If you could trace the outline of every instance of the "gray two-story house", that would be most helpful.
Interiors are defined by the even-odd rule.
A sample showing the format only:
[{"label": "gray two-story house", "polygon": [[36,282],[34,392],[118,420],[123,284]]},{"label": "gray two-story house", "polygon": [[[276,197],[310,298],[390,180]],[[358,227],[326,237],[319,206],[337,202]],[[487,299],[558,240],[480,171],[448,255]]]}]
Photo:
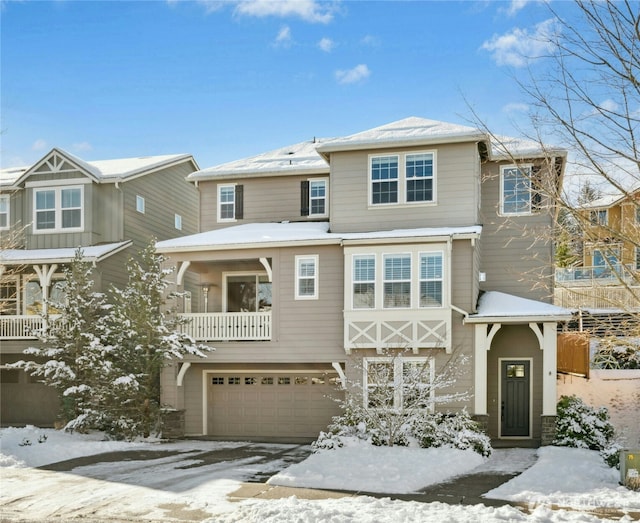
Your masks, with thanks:
[{"label": "gray two-story house", "polygon": [[[188,358],[165,369],[162,380],[162,401],[184,415],[184,434],[237,438],[314,438],[338,411],[335,398],[361,390],[366,402],[368,389],[381,384],[367,383],[369,367],[393,363],[395,395],[393,409],[402,402],[403,365],[429,364],[433,376],[450,361],[465,361],[454,384],[435,394],[468,391],[468,399],[439,407],[446,410],[467,409],[494,438],[547,442],[556,415],[556,340],[558,323],[569,319],[568,312],[550,304],[550,295],[534,288],[524,275],[532,274],[552,280],[552,252],[550,243],[532,241],[531,234],[553,226],[553,204],[537,188],[536,177],[545,176],[560,185],[566,152],[511,140],[507,152],[479,129],[418,118],[409,118],[343,138],[312,140],[253,157],[194,172],[187,177],[200,191],[200,233],[157,243],[176,268],[176,287],[196,281],[200,290],[183,304],[190,334],[217,349],[204,359]],[[406,349],[404,358],[390,359],[389,349]]]},{"label": "gray two-story house", "polygon": [[20,369],[6,368],[8,364],[24,358],[23,349],[38,345],[37,333],[45,326],[44,312],[55,318],[55,303],[67,299],[62,268],[73,260],[77,249],[81,248],[85,259],[93,263],[94,290],[105,292],[113,285],[122,286],[127,283],[126,262],[148,244],[151,238],[166,239],[198,232],[198,193],[194,185],[186,181],[187,175],[200,169],[192,156],[187,154],[94,161],[85,161],[63,150],[55,148],[30,167],[3,170],[0,174],[0,235],[2,242],[0,253],[0,344],[1,400],[0,421],[3,425],[28,423],[40,425],[53,425],[58,410],[56,393]]}]

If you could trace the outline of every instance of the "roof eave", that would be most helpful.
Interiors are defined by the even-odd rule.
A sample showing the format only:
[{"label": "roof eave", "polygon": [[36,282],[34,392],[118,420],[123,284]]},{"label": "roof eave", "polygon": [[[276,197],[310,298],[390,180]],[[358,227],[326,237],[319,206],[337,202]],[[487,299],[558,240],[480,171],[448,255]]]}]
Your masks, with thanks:
[{"label": "roof eave", "polygon": [[211,245],[184,246],[166,247],[156,246],[156,252],[164,254],[183,253],[217,251],[246,250],[255,249],[275,248],[326,245],[340,245],[341,238],[327,238],[325,239],[289,240],[266,242]]},{"label": "roof eave", "polygon": [[533,315],[487,316],[483,316],[471,315],[464,319],[464,323],[475,324],[484,324],[491,323],[512,324],[533,323],[556,322],[570,321],[573,317],[573,314],[559,313],[560,314],[544,315]]},{"label": "roof eave", "polygon": [[191,176],[196,173],[191,174],[186,178],[190,182],[197,182],[217,180],[244,179],[249,179],[262,178],[278,176],[294,176],[317,175],[329,175],[329,166],[321,168],[274,170],[257,171],[253,170],[241,171],[223,171],[208,175]]}]

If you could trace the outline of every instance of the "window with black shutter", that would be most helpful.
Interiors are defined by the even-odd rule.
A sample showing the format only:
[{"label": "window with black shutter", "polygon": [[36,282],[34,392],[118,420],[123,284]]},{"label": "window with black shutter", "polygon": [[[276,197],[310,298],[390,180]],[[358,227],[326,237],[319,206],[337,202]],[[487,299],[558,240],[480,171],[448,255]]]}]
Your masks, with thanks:
[{"label": "window with black shutter", "polygon": [[301,216],[309,216],[309,180],[301,181]]}]

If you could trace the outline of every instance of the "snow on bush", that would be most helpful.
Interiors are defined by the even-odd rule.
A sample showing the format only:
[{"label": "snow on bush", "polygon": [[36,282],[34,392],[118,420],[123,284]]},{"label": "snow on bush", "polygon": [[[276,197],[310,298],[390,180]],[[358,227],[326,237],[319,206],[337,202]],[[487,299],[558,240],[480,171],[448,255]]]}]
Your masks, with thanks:
[{"label": "snow on bush", "polygon": [[556,426],[556,437],[553,443],[554,445],[595,450],[599,451],[605,461],[613,467],[618,464],[620,447],[614,440],[614,428],[609,419],[608,410],[604,407],[596,409],[586,404],[576,395],[562,396],[558,403]]}]

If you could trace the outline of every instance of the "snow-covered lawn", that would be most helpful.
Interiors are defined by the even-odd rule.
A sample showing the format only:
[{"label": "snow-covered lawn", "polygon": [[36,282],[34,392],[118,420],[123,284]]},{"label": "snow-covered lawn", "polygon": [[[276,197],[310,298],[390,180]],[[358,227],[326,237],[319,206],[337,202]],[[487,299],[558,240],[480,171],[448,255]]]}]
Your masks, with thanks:
[{"label": "snow-covered lawn", "polygon": [[[274,463],[263,465],[256,461],[242,460],[232,463],[199,464],[197,455],[203,451],[234,447],[245,443],[186,441],[171,443],[147,442],[130,443],[101,441],[98,436],[68,435],[57,430],[27,429],[0,429],[1,469],[0,514],[9,521],[23,519],[58,522],[76,518],[124,521],[296,522],[398,522],[483,521],[589,522],[605,520],[584,512],[549,509],[551,504],[580,509],[609,508],[640,513],[640,493],[629,491],[618,485],[618,472],[606,467],[596,452],[551,447],[539,449],[537,461],[521,475],[488,493],[487,497],[528,502],[534,511],[528,514],[513,506],[494,507],[410,502],[364,496],[349,496],[338,499],[306,500],[301,494],[280,499],[251,499],[231,503],[228,497],[261,467],[273,467]],[[447,449],[372,448],[356,446],[309,456],[305,461],[283,470],[270,481],[271,485],[308,486],[358,491],[413,492],[430,483],[445,481],[453,476],[470,472],[519,472],[531,464],[533,453],[530,449],[498,449],[490,460],[484,460],[473,453]],[[66,474],[30,468],[71,458],[115,450],[174,450],[177,454],[149,460],[102,463],[77,468]]]}]

